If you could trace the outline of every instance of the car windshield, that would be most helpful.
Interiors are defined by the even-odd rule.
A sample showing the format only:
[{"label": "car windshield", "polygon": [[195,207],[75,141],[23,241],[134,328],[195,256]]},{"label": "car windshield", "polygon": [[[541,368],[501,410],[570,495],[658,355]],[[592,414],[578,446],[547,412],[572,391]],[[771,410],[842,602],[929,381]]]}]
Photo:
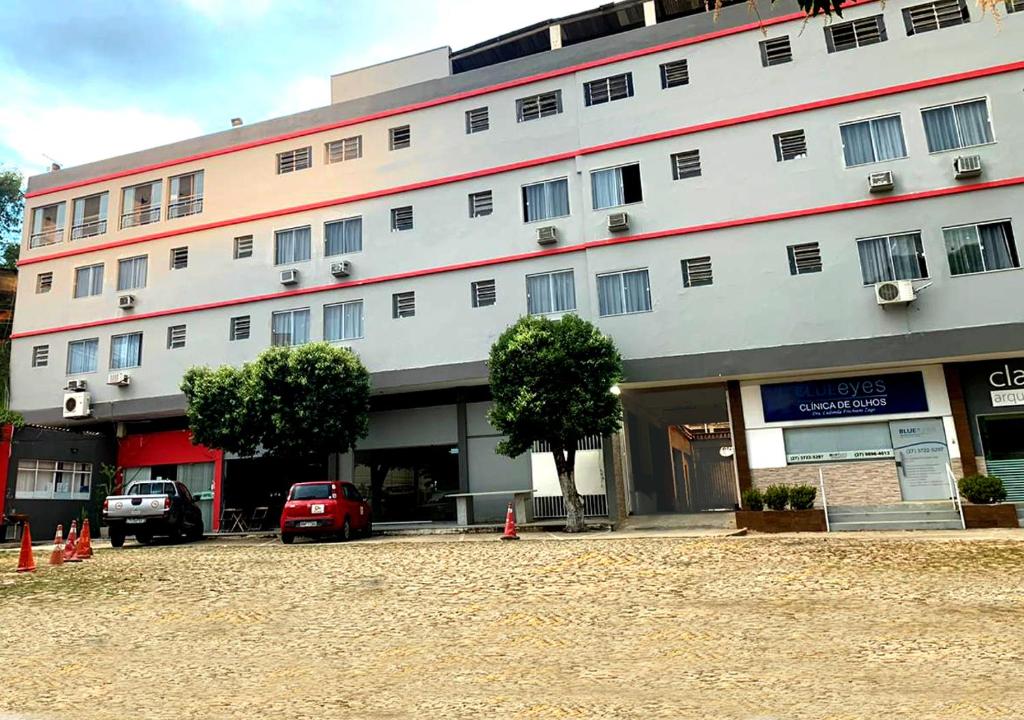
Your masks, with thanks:
[{"label": "car windshield", "polygon": [[174,495],[173,484],[165,482],[139,482],[132,485],[128,488],[127,495],[138,495],[167,494]]},{"label": "car windshield", "polygon": [[328,499],[331,495],[331,485],[326,483],[321,484],[299,485],[293,487],[291,500],[324,499]]}]

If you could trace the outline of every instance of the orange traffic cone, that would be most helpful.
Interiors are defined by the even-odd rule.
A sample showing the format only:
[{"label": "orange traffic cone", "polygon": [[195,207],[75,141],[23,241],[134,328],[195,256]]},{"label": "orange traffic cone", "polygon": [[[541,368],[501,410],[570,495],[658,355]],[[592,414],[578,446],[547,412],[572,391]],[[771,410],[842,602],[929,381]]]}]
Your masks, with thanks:
[{"label": "orange traffic cone", "polygon": [[512,503],[509,503],[506,518],[504,533],[500,540],[516,540],[520,539],[516,531],[516,526]]},{"label": "orange traffic cone", "polygon": [[30,527],[27,521],[24,524],[17,572],[34,572],[36,568],[34,557],[32,552],[31,543]]},{"label": "orange traffic cone", "polygon": [[54,542],[54,547],[51,553],[49,561],[49,565],[62,565],[64,561],[63,550],[63,527],[59,524],[57,527]]},{"label": "orange traffic cone", "polygon": [[78,562],[81,560],[77,555],[76,549],[77,537],[77,521],[73,520],[66,544],[63,551],[63,558],[65,562]]},{"label": "orange traffic cone", "polygon": [[85,518],[83,522],[82,531],[76,546],[76,554],[78,558],[83,560],[91,558],[93,554],[91,546],[91,537],[89,519]]}]

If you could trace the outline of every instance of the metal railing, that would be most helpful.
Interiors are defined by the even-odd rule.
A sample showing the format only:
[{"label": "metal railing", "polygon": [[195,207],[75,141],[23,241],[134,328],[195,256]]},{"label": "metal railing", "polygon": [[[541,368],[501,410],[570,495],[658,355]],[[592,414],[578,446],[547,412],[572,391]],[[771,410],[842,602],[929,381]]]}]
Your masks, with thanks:
[{"label": "metal railing", "polygon": [[962,502],[954,473],[953,472],[949,463],[946,464],[947,476],[950,487],[951,499],[958,512],[962,529],[966,529],[966,525],[962,506]]},{"label": "metal railing", "polygon": [[61,242],[63,238],[64,226],[52,229],[30,235],[30,247],[35,248],[55,244]]},{"label": "metal railing", "polygon": [[160,214],[161,210],[160,206],[154,206],[127,213],[121,215],[121,229],[153,223],[160,220]]},{"label": "metal railing", "polygon": [[201,213],[203,208],[203,195],[182,198],[172,203],[168,207],[168,211],[167,215],[168,219],[176,218]]},{"label": "metal railing", "polygon": [[[534,518],[539,519],[564,518],[566,514],[563,496],[547,496],[533,497],[534,511]],[[580,495],[583,501],[585,517],[606,517],[608,514],[606,494],[598,495]]]},{"label": "metal railing", "polygon": [[828,511],[828,506],[826,494],[825,485],[823,474],[823,471],[819,466],[818,470],[819,478],[819,484],[823,509],[825,518],[826,532],[830,532],[830,523]]},{"label": "metal railing", "polygon": [[72,226],[71,235],[72,240],[81,239],[105,233],[107,229],[107,218],[100,219],[96,218]]}]

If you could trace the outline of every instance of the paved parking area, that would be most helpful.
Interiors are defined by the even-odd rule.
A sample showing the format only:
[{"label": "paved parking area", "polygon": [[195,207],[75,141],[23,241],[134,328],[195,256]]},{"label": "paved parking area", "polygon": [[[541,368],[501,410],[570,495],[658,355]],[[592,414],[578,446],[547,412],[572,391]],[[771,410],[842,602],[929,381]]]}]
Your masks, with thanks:
[{"label": "paved parking area", "polygon": [[[0,716],[120,718],[729,718],[790,720],[800,718],[1021,718],[1024,707],[1024,530],[980,535],[841,535],[785,537],[667,537],[592,535],[580,540],[543,536],[519,543],[440,537],[427,540],[283,545],[267,539],[207,541],[195,545],[101,549],[91,562],[44,570],[31,577],[0,573]],[[14,554],[0,552],[0,561],[13,568]]]}]

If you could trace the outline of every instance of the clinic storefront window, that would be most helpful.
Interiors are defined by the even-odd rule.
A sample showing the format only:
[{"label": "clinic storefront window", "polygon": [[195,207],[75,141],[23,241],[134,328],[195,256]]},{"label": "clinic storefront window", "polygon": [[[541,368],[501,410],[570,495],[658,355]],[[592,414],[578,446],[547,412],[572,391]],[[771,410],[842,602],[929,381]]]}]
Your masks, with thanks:
[{"label": "clinic storefront window", "polygon": [[984,463],[979,469],[989,475],[1000,477],[1007,491],[1007,500],[1011,502],[1024,502],[1024,357],[1005,360],[958,364],[976,456]]}]

